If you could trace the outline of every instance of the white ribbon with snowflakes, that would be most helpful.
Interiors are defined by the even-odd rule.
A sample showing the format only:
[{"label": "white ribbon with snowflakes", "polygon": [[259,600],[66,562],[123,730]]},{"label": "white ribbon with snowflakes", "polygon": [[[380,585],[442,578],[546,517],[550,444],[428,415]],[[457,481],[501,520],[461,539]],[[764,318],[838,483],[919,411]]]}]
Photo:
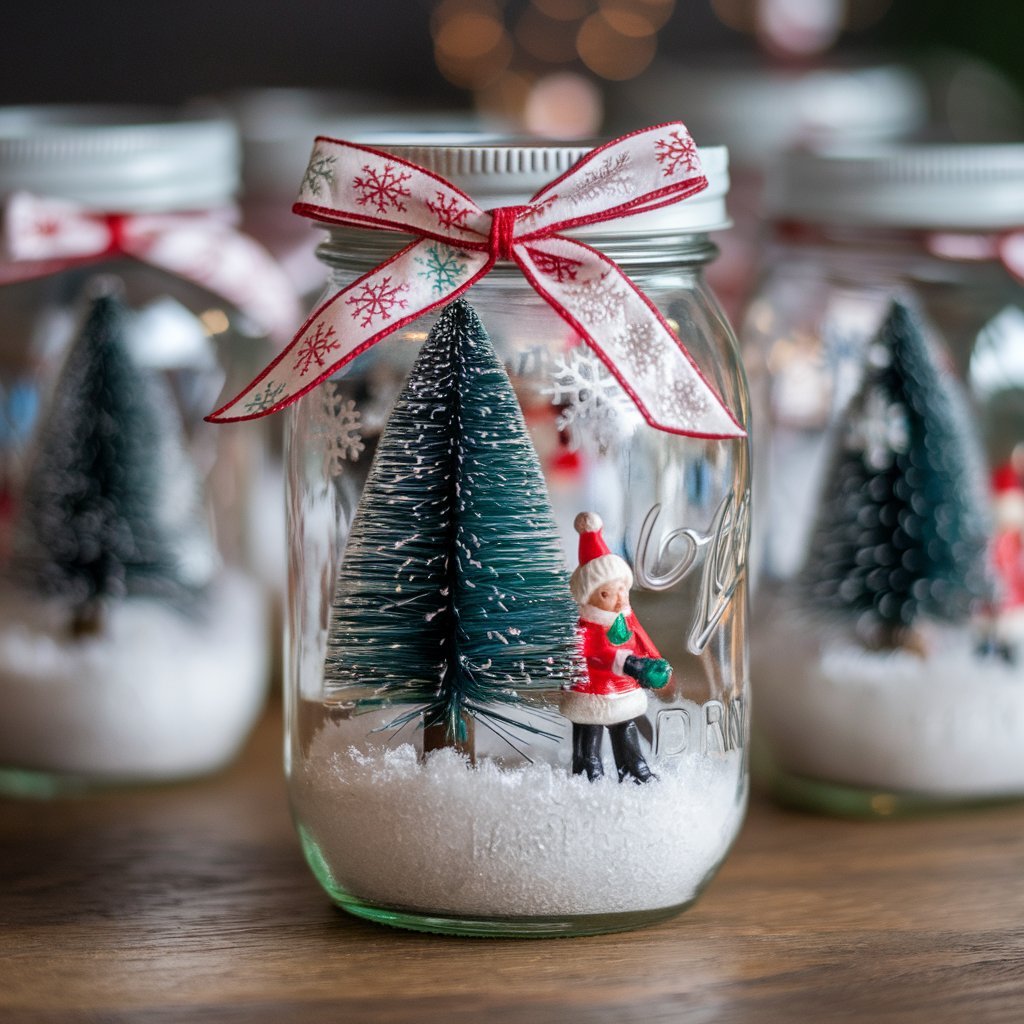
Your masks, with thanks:
[{"label": "white ribbon with snowflakes", "polygon": [[649,211],[681,201],[707,187],[694,142],[682,123],[674,122],[637,131],[591,151],[524,205],[484,210],[454,185],[428,170],[384,152],[340,140],[317,138],[294,210],[321,223],[403,232],[417,240],[315,308],[287,348],[240,394],[207,418],[216,423],[250,419],[282,409],[375,343],[434,308],[457,297],[486,275],[499,260],[517,263],[530,285],[592,348],[653,428],[701,438],[743,438],[745,431],[712,388],[661,313],[614,262],[595,249],[561,232]]},{"label": "white ribbon with snowflakes", "polygon": [[0,255],[0,285],[48,275],[71,266],[92,262],[109,256],[127,255],[192,281],[233,304],[270,336],[283,339],[291,336],[300,307],[292,285],[264,248],[234,227],[232,209],[177,213],[125,214],[100,211],[69,200],[18,192],[5,199],[2,220],[2,251]]}]

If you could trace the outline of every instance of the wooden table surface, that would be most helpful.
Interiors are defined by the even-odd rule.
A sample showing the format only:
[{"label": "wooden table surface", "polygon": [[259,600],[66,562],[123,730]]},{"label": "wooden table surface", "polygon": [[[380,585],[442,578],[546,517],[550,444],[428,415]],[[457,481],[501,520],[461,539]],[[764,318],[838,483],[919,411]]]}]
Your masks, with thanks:
[{"label": "wooden table surface", "polygon": [[279,764],[280,719],[273,711],[261,725],[239,763],[216,779],[180,786],[51,802],[0,801],[0,1020],[8,1024],[71,1022],[349,1022],[353,1024],[507,1022],[790,1022],[1024,1022],[1024,805],[900,821],[858,822],[811,817],[754,800],[746,827],[728,863],[695,908],[671,921],[637,932],[585,938],[526,940],[456,939],[394,930],[352,918],[332,908],[306,867],[290,825]]}]

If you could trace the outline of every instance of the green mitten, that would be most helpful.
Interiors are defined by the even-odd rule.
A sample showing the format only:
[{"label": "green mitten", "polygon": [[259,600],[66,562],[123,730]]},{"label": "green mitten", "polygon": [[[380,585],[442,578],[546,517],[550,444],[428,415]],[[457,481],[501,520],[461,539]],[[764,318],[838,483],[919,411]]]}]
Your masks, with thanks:
[{"label": "green mitten", "polygon": [[664,659],[649,659],[643,659],[639,680],[641,685],[652,689],[662,689],[669,681],[672,674],[672,669],[669,663]]},{"label": "green mitten", "polygon": [[623,670],[626,674],[636,679],[642,686],[653,689],[661,689],[669,682],[672,672],[671,666],[665,659],[641,657],[631,655],[626,658]]}]

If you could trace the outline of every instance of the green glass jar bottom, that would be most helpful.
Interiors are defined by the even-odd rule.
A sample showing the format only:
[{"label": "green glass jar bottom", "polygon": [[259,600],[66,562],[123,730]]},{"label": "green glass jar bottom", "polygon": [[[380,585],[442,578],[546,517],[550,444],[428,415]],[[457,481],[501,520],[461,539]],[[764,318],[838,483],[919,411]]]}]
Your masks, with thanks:
[{"label": "green glass jar bottom", "polygon": [[391,909],[372,905],[340,892],[328,893],[338,907],[355,916],[382,924],[415,931],[470,937],[520,938],[571,937],[634,930],[674,917],[691,905],[695,900],[673,907],[634,912],[556,917],[495,917],[442,914]]},{"label": "green glass jar bottom", "polygon": [[792,774],[775,766],[761,782],[779,804],[796,809],[844,817],[886,819],[1002,805],[1024,800],[1024,794],[969,796],[909,792],[861,787]]}]

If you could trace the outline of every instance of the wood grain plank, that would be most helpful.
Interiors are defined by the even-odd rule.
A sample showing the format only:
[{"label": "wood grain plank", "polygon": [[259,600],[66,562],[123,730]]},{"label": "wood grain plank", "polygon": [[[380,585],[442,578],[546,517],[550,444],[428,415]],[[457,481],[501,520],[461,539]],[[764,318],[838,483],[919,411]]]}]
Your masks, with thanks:
[{"label": "wood grain plank", "polygon": [[470,940],[395,931],[352,918],[331,908],[304,864],[289,820],[279,762],[280,718],[275,711],[263,722],[238,765],[216,779],[146,791],[115,792],[47,803],[0,801],[0,1020],[14,1024],[203,1021],[234,1023],[348,1021],[370,1024],[605,1022],[894,1022],[1017,1022],[1024,1018],[1024,807],[1015,806],[901,821],[857,822],[810,817],[757,801],[731,859],[696,908],[674,920],[634,933],[573,939]]}]

